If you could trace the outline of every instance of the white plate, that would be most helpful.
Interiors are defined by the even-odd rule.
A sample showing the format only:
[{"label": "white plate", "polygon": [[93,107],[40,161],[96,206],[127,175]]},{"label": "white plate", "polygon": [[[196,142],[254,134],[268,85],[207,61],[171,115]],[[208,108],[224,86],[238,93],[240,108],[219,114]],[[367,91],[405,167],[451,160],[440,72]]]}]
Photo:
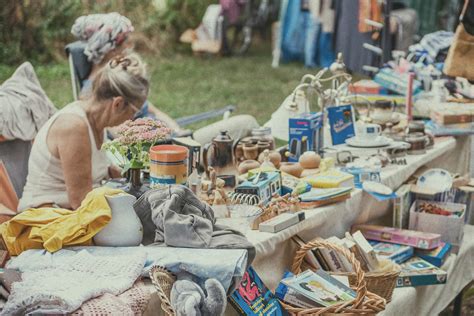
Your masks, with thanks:
[{"label": "white plate", "polygon": [[418,187],[426,188],[435,191],[436,193],[449,191],[452,187],[453,181],[451,174],[447,171],[443,169],[435,168],[427,171],[420,176],[416,183]]},{"label": "white plate", "polygon": [[370,192],[377,193],[383,195],[391,195],[393,192],[393,190],[387,186],[381,183],[376,182],[372,181],[364,181],[362,185],[364,190]]},{"label": "white plate", "polygon": [[392,140],[388,138],[383,136],[379,136],[376,138],[372,140],[370,140],[366,138],[361,138],[357,136],[356,136],[346,140],[346,144],[352,147],[369,148],[380,147],[384,147],[389,145],[393,142]]}]

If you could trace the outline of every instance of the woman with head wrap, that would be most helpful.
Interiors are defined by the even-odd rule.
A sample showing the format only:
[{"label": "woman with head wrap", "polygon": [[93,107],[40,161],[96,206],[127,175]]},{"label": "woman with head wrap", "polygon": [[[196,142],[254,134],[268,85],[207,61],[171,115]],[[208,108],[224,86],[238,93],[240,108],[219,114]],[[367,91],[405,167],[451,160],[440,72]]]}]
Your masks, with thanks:
[{"label": "woman with head wrap", "polygon": [[[91,93],[92,82],[97,72],[113,58],[128,52],[133,48],[128,38],[129,34],[134,31],[131,21],[126,17],[115,12],[104,14],[93,14],[77,18],[71,30],[72,34],[79,39],[87,43],[84,52],[88,60],[92,65],[91,71],[87,79],[82,81],[81,97],[83,98]],[[158,118],[174,130],[180,130],[178,124],[170,117],[166,114],[160,111],[146,100],[136,117],[153,116]]]},{"label": "woman with head wrap", "polygon": [[[72,34],[79,39],[87,42],[84,53],[92,64],[92,70],[88,78],[82,84],[82,89],[81,93],[83,96],[90,92],[92,84],[91,83],[97,71],[111,59],[131,49],[130,42],[127,40],[128,36],[134,29],[129,19],[117,13],[110,13],[106,14],[95,14],[79,17],[75,22],[71,30]],[[210,142],[223,129],[227,129],[232,138],[237,139],[249,135],[253,128],[260,127],[255,118],[249,115],[237,115],[227,119],[216,122],[208,126],[196,130],[193,134],[193,138],[203,145]],[[149,116],[154,116],[161,120],[177,134],[183,131],[175,121],[166,114],[160,111],[147,100],[143,105],[138,117]]]}]

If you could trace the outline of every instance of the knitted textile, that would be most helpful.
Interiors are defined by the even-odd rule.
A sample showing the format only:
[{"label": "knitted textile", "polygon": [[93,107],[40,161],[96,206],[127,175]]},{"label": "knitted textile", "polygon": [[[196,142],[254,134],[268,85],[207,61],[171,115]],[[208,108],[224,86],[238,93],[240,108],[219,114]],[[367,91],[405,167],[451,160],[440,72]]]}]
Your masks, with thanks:
[{"label": "knitted textile", "polygon": [[93,256],[86,251],[82,251],[59,264],[52,263],[49,267],[32,268],[22,272],[22,281],[14,283],[9,299],[5,305],[1,315],[24,314],[34,311],[40,313],[67,313],[75,311],[86,301],[106,293],[117,295],[132,287],[142,271],[146,260],[146,254],[142,253],[135,256]]},{"label": "knitted textile", "polygon": [[72,314],[74,316],[84,315],[93,316],[118,315],[125,315],[135,316],[142,315],[145,311],[151,294],[149,288],[141,281],[137,281],[132,288],[117,296],[107,293],[103,295],[85,302],[81,307]]}]

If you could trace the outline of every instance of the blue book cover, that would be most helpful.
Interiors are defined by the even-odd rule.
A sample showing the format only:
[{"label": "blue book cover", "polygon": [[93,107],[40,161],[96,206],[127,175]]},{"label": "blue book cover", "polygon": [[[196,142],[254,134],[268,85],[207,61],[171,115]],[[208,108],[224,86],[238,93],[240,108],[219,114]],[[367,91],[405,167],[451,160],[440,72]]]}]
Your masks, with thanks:
[{"label": "blue book cover", "polygon": [[231,304],[240,315],[261,316],[285,316],[289,314],[283,308],[277,298],[273,294],[265,285],[252,267],[249,267],[245,273],[239,286],[229,297],[229,301]]},{"label": "blue book cover", "polygon": [[355,136],[355,120],[354,111],[352,105],[343,105],[341,106],[327,107],[328,117],[333,146],[334,145],[344,144],[347,139]]},{"label": "blue book cover", "polygon": [[432,250],[427,250],[417,249],[415,252],[417,256],[421,258],[438,267],[441,267],[448,256],[451,250],[452,246],[450,243],[447,243],[441,242],[440,246]]},{"label": "blue book cover", "polygon": [[[281,281],[275,291],[275,294],[280,300],[297,307],[305,308],[309,308],[320,307],[320,305],[301,294],[290,288]],[[283,276],[283,279],[294,277],[293,273],[289,271],[286,271]]]},{"label": "blue book cover", "polygon": [[397,287],[424,286],[430,285],[445,284],[447,279],[447,272],[418,257],[414,257],[401,265],[401,272],[397,280]]},{"label": "blue book cover", "polygon": [[377,256],[382,259],[388,259],[393,261],[398,264],[402,263],[413,257],[414,253],[414,248],[410,246],[391,243],[382,242],[371,240],[368,241],[372,246]]}]

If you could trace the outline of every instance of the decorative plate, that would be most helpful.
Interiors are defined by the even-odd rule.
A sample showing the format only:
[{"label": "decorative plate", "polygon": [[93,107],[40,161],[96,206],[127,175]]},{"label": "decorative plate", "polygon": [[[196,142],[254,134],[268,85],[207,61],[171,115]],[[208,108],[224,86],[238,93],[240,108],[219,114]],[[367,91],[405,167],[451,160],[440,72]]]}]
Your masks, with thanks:
[{"label": "decorative plate", "polygon": [[364,181],[362,185],[363,189],[366,191],[376,193],[383,195],[391,195],[393,192],[393,190],[389,187],[381,183],[376,182],[372,181]]},{"label": "decorative plate", "polygon": [[418,187],[425,188],[435,191],[436,193],[449,191],[452,187],[453,181],[451,174],[447,171],[443,169],[435,168],[427,171],[420,176],[416,184]]}]

